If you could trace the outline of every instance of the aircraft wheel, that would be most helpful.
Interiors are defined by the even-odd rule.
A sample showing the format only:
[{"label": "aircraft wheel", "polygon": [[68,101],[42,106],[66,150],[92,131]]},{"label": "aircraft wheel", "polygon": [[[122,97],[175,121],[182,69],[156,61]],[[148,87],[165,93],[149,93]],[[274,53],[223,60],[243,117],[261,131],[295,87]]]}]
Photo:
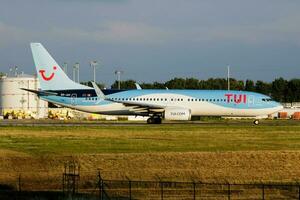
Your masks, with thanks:
[{"label": "aircraft wheel", "polygon": [[258,125],[259,124],[259,120],[254,120],[253,124],[254,122],[254,125]]},{"label": "aircraft wheel", "polygon": [[151,117],[147,119],[147,123],[150,124],[154,124],[155,121],[154,118]]},{"label": "aircraft wheel", "polygon": [[162,120],[160,117],[151,117],[147,119],[147,123],[150,124],[161,124]]},{"label": "aircraft wheel", "polygon": [[154,117],[155,124],[161,124],[162,123],[162,119],[159,117],[155,118]]}]

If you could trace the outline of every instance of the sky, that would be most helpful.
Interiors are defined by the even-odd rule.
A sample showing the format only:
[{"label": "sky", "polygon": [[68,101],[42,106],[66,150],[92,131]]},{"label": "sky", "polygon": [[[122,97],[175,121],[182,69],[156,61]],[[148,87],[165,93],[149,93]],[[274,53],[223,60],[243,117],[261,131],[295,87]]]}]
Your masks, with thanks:
[{"label": "sky", "polygon": [[227,77],[227,65],[230,65],[232,77],[243,80],[248,79],[270,81],[281,76],[287,79],[300,78],[300,1],[293,0],[169,0],[5,0],[0,0],[0,71],[9,72],[9,67],[18,66],[19,70],[29,74],[35,73],[34,66],[29,44],[33,42],[41,42],[60,65],[67,61],[69,68],[69,75],[73,74],[71,68],[76,62],[80,62],[80,81],[91,81],[94,73],[88,63],[93,60],[97,60],[100,64],[97,70],[97,81],[104,83],[109,87],[116,78],[115,70],[123,70],[122,79],[133,79],[139,82],[165,81],[175,77],[192,77],[200,79],[207,79],[213,77]]}]

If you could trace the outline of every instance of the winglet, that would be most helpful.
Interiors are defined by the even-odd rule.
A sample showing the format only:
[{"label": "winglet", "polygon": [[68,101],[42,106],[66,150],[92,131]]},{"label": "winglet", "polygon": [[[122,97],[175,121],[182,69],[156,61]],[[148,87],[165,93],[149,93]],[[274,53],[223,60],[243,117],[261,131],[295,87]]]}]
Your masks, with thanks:
[{"label": "winglet", "polygon": [[142,90],[141,86],[137,83],[135,83],[136,89],[138,90]]},{"label": "winglet", "polygon": [[96,93],[98,97],[98,98],[102,99],[106,99],[106,97],[99,87],[97,85],[95,82],[91,82],[93,86],[93,88],[94,88]]}]

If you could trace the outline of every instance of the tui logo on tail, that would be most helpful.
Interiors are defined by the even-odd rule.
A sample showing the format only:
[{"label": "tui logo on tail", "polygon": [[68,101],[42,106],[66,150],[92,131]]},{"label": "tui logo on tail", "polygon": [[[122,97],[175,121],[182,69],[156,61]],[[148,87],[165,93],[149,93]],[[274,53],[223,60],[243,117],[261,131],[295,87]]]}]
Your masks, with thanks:
[{"label": "tui logo on tail", "polygon": [[[41,69],[43,70],[39,70],[39,72],[41,75],[43,79],[43,80],[48,81],[52,80],[55,74],[54,73],[53,71],[50,75],[51,76],[46,76],[45,74],[45,70]],[[57,67],[55,66],[53,66],[53,70],[57,70]]]}]

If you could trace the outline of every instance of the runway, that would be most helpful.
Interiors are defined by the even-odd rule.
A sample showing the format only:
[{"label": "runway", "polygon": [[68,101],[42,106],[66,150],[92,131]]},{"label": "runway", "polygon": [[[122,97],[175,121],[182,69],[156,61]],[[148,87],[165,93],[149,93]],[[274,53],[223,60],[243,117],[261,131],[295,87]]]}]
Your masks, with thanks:
[{"label": "runway", "polygon": [[[83,126],[90,127],[116,126],[153,126],[176,125],[185,125],[214,126],[226,125],[231,126],[241,125],[248,126],[253,126],[253,119],[231,120],[226,119],[216,120],[191,121],[163,121],[162,124],[149,124],[145,121],[90,121],[70,120],[66,121],[62,120],[49,120],[45,119],[41,120],[27,120],[23,119],[19,120],[11,120],[5,119],[0,121],[0,127],[15,126],[26,127],[47,127],[51,126],[58,127],[79,127]],[[300,125],[300,120],[260,120],[260,126],[266,126],[287,125]]]},{"label": "runway", "polygon": [[47,127],[52,126],[61,127],[65,127],[94,126],[142,126],[149,125],[145,122],[130,122],[110,121],[71,121],[51,120],[0,120],[0,127],[7,126],[43,126]]},{"label": "runway", "polygon": [[[94,126],[98,127],[109,126],[155,126],[174,125],[178,124],[197,125],[195,124],[202,125],[207,124],[211,125],[226,124],[229,122],[223,120],[219,121],[169,121],[165,121],[164,120],[162,124],[149,124],[148,125],[146,121],[83,121],[75,120],[77,121],[72,120],[68,121],[60,120],[27,120],[23,119],[19,120],[10,120],[4,119],[6,120],[0,120],[0,127],[11,126],[26,126],[31,127],[35,126],[40,127],[47,127],[51,126],[60,127],[76,127],[85,126],[89,127]],[[231,124],[241,123],[237,121],[233,122],[232,120]],[[247,123],[246,121],[242,123]]]}]

